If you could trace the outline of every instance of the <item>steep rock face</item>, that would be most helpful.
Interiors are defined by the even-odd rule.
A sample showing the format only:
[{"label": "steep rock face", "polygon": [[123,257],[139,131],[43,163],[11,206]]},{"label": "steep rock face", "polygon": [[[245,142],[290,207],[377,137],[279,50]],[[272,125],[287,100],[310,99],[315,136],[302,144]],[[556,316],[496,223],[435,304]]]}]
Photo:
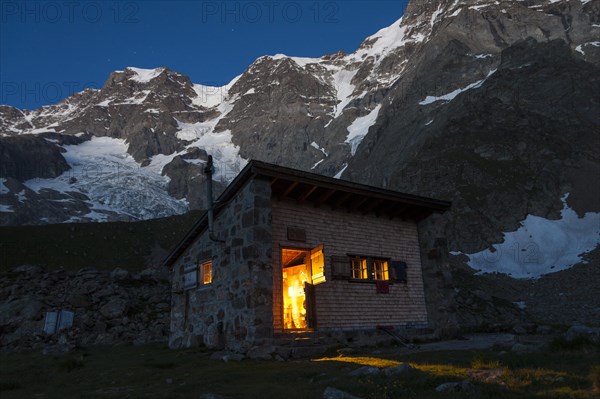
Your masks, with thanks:
[{"label": "steep rock face", "polygon": [[[500,229],[512,227],[530,211],[542,215],[556,215],[562,190],[574,185],[574,164],[557,189],[553,171],[562,165],[547,165],[539,159],[544,154],[528,150],[528,142],[519,160],[536,165],[543,163],[548,179],[536,176],[535,187],[544,187],[527,204],[505,214],[484,204],[508,196],[513,199],[528,194],[520,188],[487,198],[480,192],[503,188],[474,181],[458,194],[451,187],[465,183],[457,175],[432,177],[425,183],[408,183],[405,174],[427,173],[425,148],[434,137],[457,136],[438,163],[446,168],[466,168],[468,173],[478,173],[477,158],[510,162],[512,149],[481,141],[474,156],[462,154],[461,130],[470,118],[507,129],[509,124],[546,118],[531,101],[555,91],[565,93],[567,80],[557,81],[548,70],[545,84],[527,84],[527,62],[553,64],[556,59],[584,60],[590,65],[598,65],[600,57],[599,1],[544,1],[535,3],[519,1],[411,2],[402,18],[366,39],[352,54],[340,52],[313,59],[280,55],[260,57],[245,72],[221,88],[193,84],[188,78],[164,67],[150,70],[130,68],[112,73],[101,90],[84,90],[57,104],[28,112],[5,106],[0,107],[0,133],[5,136],[50,133],[72,136],[83,133],[92,139],[82,145],[104,145],[103,157],[77,156],[77,148],[63,140],[57,144],[68,150],[64,154],[73,176],[61,175],[60,189],[48,182],[34,187],[20,179],[43,200],[44,192],[63,198],[67,190],[86,197],[87,208],[127,218],[150,217],[202,206],[204,196],[200,171],[203,158],[193,155],[196,147],[214,155],[218,180],[227,183],[252,158],[362,182],[455,199],[460,217],[469,219],[483,209],[487,216],[472,219],[485,222],[481,234],[450,232],[452,249],[463,249],[461,242],[475,241],[478,249],[499,238]],[[565,51],[552,50],[551,57],[536,50],[532,41],[524,51],[504,52],[529,37],[540,43],[562,39]],[[88,220],[78,213],[74,220],[65,213],[41,220],[38,214],[12,216],[3,211],[4,220],[42,223],[47,221]],[[584,110],[559,100],[548,115],[578,119]],[[16,205],[18,191],[3,189],[1,205]],[[89,177],[88,168],[103,168],[101,190],[92,188],[100,182]],[[503,97],[519,95],[532,97],[523,105]],[[131,187],[150,187],[152,195],[146,199]],[[518,79],[520,86],[503,87],[501,80]],[[493,82],[505,92],[501,98],[488,88]],[[589,174],[597,169],[594,158],[585,164]],[[578,101],[591,93],[592,84],[585,92],[571,96]],[[590,208],[593,201],[582,199],[580,213]],[[484,93],[477,103],[466,101],[475,93]],[[504,111],[496,109],[492,97],[506,105]],[[509,72],[511,62],[526,69]],[[495,120],[484,120],[480,114],[493,113]],[[543,130],[540,125],[528,133],[532,136]],[[506,113],[519,108],[520,118]],[[486,140],[502,139],[509,136],[496,135]],[[582,62],[565,68],[579,69]],[[76,181],[65,187],[72,176]],[[134,207],[148,208],[139,213]],[[462,115],[460,123],[453,115]]]},{"label": "steep rock face", "polygon": [[[365,182],[378,181],[391,188],[451,199],[455,204],[448,216],[453,221],[448,232],[451,248],[462,248],[461,244],[470,244],[469,250],[477,250],[501,238],[500,231],[513,231],[528,213],[556,219],[562,206],[559,199],[563,193],[573,190],[578,183],[569,179],[566,173],[570,168],[580,168],[586,161],[594,171],[600,166],[598,155],[599,106],[595,98],[600,89],[598,77],[599,67],[576,58],[561,39],[543,44],[531,39],[516,44],[502,53],[502,60],[496,71],[476,88],[463,92],[450,102],[441,100],[422,105],[397,107],[392,104],[386,114],[385,125],[366,138],[361,150],[353,160],[345,177]],[[429,120],[413,117],[427,112]],[[578,209],[582,213],[593,209]],[[397,136],[390,132],[403,132]]]},{"label": "steep rock face", "polygon": [[0,167],[0,176],[11,177],[20,180],[25,180],[37,177],[49,178],[56,177],[69,169],[69,166],[61,154],[59,147],[45,138],[31,135],[22,135],[22,136],[6,138],[0,140],[0,157],[2,160]]}]

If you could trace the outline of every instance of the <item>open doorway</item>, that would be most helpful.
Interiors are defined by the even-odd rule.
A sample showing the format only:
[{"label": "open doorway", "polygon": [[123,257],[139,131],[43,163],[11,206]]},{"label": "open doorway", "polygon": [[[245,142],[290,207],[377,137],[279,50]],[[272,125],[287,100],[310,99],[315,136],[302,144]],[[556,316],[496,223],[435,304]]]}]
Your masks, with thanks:
[{"label": "open doorway", "polygon": [[306,249],[282,248],[282,276],[283,310],[283,325],[285,330],[302,330],[315,328],[316,324],[314,285],[319,284],[325,281],[324,266],[323,245],[310,250]]}]

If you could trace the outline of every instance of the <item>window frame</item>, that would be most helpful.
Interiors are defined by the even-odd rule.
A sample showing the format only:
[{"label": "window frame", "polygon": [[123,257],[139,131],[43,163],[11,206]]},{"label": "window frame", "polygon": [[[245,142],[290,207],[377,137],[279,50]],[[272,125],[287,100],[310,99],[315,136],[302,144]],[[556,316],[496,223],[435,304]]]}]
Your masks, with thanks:
[{"label": "window frame", "polygon": [[[349,258],[350,262],[350,275],[347,280],[351,282],[360,283],[375,283],[378,281],[387,281],[391,284],[394,284],[395,280],[393,280],[390,271],[390,267],[391,257],[371,256],[352,254],[345,255]],[[366,278],[360,278],[354,277],[354,261],[361,260],[366,262]],[[375,262],[384,262],[387,264],[387,268],[384,273],[387,275],[387,279],[376,279],[375,270]]]},{"label": "window frame", "polygon": [[[210,285],[213,283],[214,275],[213,261],[211,257],[210,259],[206,259],[198,262],[198,287],[200,287]],[[206,264],[210,265],[210,280],[209,282],[205,282],[206,272],[204,268]]]}]

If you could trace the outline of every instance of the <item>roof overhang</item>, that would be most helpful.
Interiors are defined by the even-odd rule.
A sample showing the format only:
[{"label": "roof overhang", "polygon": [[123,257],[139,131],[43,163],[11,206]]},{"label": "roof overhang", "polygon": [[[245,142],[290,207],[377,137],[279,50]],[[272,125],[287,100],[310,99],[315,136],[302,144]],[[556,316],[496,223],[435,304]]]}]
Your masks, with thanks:
[{"label": "roof overhang", "polygon": [[[268,180],[271,186],[273,200],[286,201],[295,201],[299,204],[311,204],[315,207],[328,207],[332,209],[363,214],[373,214],[377,217],[408,219],[419,221],[433,213],[440,213],[445,211],[451,206],[450,202],[365,185],[253,160],[249,162],[246,166],[224,191],[215,202],[215,217],[248,181],[258,178]],[[204,214],[163,262],[164,266],[171,266],[194,240],[199,235],[208,227],[207,215]]]}]

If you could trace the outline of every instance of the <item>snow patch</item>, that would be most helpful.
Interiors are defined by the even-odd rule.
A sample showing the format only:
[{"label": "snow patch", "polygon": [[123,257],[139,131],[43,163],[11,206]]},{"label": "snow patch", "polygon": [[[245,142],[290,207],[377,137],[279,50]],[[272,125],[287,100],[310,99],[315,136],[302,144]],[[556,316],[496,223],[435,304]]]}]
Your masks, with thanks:
[{"label": "snow patch", "polygon": [[370,113],[362,117],[356,118],[352,123],[347,129],[349,133],[345,141],[347,143],[351,145],[351,155],[354,156],[359,145],[367,134],[369,129],[376,121],[379,112],[381,108],[381,104],[378,104]]},{"label": "snow patch", "polygon": [[147,83],[161,74],[166,68],[145,69],[133,67],[127,67],[126,69],[134,72],[136,74],[129,79],[142,83]]},{"label": "snow patch", "polygon": [[8,180],[4,178],[0,178],[0,194],[6,194],[10,192],[9,188],[5,186],[5,184],[7,181]]},{"label": "snow patch", "polygon": [[314,140],[310,145],[314,148],[320,151],[327,157],[328,155],[324,148],[320,147]]},{"label": "snow patch", "polygon": [[[562,199],[564,205],[561,214],[561,218],[557,220],[551,220],[529,214],[519,228],[513,232],[504,233],[504,241],[500,244],[493,244],[494,251],[486,250],[469,255],[468,265],[481,273],[503,273],[519,279],[530,278],[538,278],[543,275],[567,269],[582,261],[581,255],[595,249],[600,243],[600,213],[588,212],[581,218],[566,204],[568,193]],[[456,255],[461,252],[452,252]]]},{"label": "snow patch", "polygon": [[14,211],[10,205],[8,205],[0,204],[0,212],[5,213],[14,213]]},{"label": "snow patch", "polygon": [[26,201],[27,199],[26,193],[25,190],[21,190],[18,194],[17,192],[17,200],[22,203]]},{"label": "snow patch", "polygon": [[310,169],[313,170],[321,163],[326,159],[322,159],[320,160],[313,165]]},{"label": "snow patch", "polygon": [[228,94],[228,90],[226,86],[209,86],[198,84],[194,84],[193,89],[197,96],[191,100],[194,105],[195,105],[207,108],[211,108],[220,104],[221,104]]},{"label": "snow patch", "polygon": [[298,65],[301,67],[303,67],[309,64],[320,63],[321,59],[317,58],[303,57],[290,57],[284,54],[277,54],[273,56],[271,56],[271,58],[276,60],[283,59],[289,59],[293,61]]},{"label": "snow patch", "polygon": [[334,174],[334,178],[339,179],[340,179],[343,173],[344,173],[348,166],[347,162],[346,164],[344,164],[341,170],[335,175]]},{"label": "snow patch", "polygon": [[575,50],[578,52],[579,52],[584,55],[585,55],[585,52],[583,50],[583,46],[591,45],[595,47],[600,47],[600,41],[596,41],[594,42],[588,42],[577,46]]},{"label": "snow patch", "polygon": [[440,96],[428,96],[418,104],[423,105],[427,105],[439,101],[450,101],[452,100],[461,93],[481,86],[489,76],[491,76],[497,70],[491,70],[485,78],[479,81],[472,83],[467,86],[463,88],[457,89],[447,94]]},{"label": "snow patch", "polygon": [[333,84],[336,90],[338,103],[335,108],[334,117],[335,118],[342,114],[345,107],[351,102],[353,98],[351,96],[355,88],[355,87],[351,82],[354,77],[358,71],[358,69],[352,70],[341,69],[333,74]]}]

